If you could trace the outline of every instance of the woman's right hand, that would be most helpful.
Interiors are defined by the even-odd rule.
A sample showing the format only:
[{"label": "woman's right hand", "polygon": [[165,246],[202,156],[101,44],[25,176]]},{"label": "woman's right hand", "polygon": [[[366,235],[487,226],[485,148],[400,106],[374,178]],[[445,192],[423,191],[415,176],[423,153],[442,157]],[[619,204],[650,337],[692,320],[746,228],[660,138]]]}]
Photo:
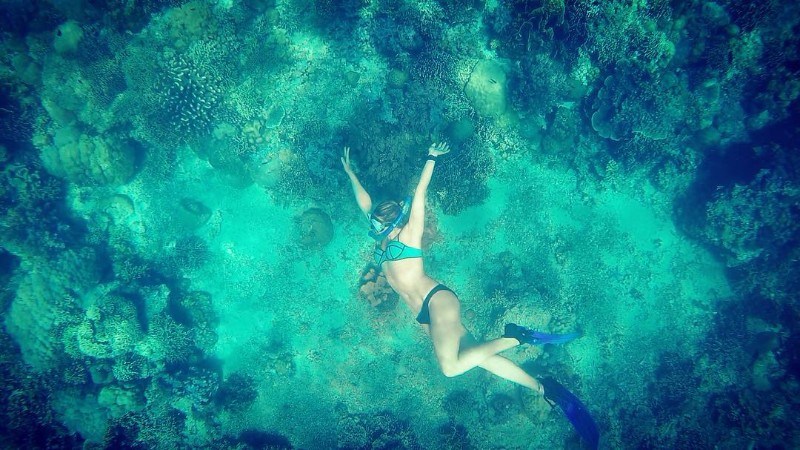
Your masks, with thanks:
[{"label": "woman's right hand", "polygon": [[439,143],[433,143],[428,150],[428,154],[435,157],[448,153],[450,150],[449,145],[445,142],[441,142]]},{"label": "woman's right hand", "polygon": [[341,161],[345,172],[349,175],[353,175],[353,172],[350,161],[350,148],[348,147],[344,147],[344,152],[342,158],[341,156]]}]

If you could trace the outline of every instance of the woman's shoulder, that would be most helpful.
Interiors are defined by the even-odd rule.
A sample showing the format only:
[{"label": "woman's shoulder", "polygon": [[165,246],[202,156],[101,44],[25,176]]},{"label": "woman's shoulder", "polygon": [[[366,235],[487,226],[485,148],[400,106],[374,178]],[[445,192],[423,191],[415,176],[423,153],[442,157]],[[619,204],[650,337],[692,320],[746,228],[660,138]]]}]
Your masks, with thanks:
[{"label": "woman's shoulder", "polygon": [[412,229],[408,230],[409,226],[405,226],[399,232],[395,239],[408,246],[413,247],[420,248],[422,239],[422,233]]}]

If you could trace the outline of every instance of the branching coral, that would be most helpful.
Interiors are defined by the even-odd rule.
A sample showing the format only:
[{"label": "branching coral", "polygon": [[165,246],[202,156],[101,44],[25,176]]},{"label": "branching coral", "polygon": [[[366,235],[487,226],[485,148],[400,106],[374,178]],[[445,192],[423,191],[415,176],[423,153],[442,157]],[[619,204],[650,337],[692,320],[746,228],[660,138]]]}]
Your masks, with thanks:
[{"label": "branching coral", "polygon": [[442,209],[445,214],[455,214],[470,206],[482,203],[488,195],[486,180],[494,173],[495,164],[490,152],[478,138],[474,137],[462,143],[452,150],[452,154],[443,160],[433,178],[429,195]]},{"label": "branching coral", "polygon": [[678,30],[671,30],[672,9],[667,1],[642,2],[622,2],[610,1],[585,7],[595,10],[588,24],[590,31],[588,35],[589,39],[586,45],[602,66],[614,65],[620,61],[625,61],[645,71],[653,73],[667,66],[675,54],[676,48],[673,41]]},{"label": "branching coral", "polygon": [[138,320],[136,309],[129,299],[107,294],[86,310],[85,317],[81,324],[71,330],[82,354],[73,356],[88,356],[94,358],[116,358],[133,351],[136,345],[144,336]]},{"label": "branching coral", "polygon": [[417,448],[419,445],[417,437],[409,423],[399,419],[390,412],[382,412],[374,415],[351,415],[341,420],[337,432],[338,447],[343,448],[368,448],[379,449],[402,448]]},{"label": "branching coral", "polygon": [[188,326],[193,336],[194,345],[201,350],[204,354],[209,355],[213,353],[217,338],[216,327],[218,323],[218,317],[213,307],[212,298],[209,293],[200,291],[193,291],[180,296],[175,305],[171,307],[171,315],[177,322]]},{"label": "branching coral", "polygon": [[143,340],[136,344],[136,352],[152,361],[171,363],[185,362],[191,358],[196,350],[192,338],[192,334],[188,328],[177,323],[167,313],[160,313],[149,322],[147,335]]},{"label": "branching coral", "polygon": [[606,78],[595,99],[591,119],[592,126],[600,136],[617,141],[629,139],[638,134],[650,140],[660,140],[676,135],[680,127],[686,123],[685,113],[689,102],[688,93],[682,81],[674,75],[668,73],[655,77],[631,67],[628,71],[621,70]]},{"label": "branching coral", "polygon": [[247,408],[254,402],[258,395],[255,381],[249,376],[237,373],[233,373],[221,385],[214,395],[214,402],[224,409],[235,411],[241,411]]},{"label": "branching coral", "polygon": [[50,175],[39,165],[34,162],[32,154],[18,155],[14,158],[3,162],[3,166],[0,172],[0,244],[11,252],[21,256],[43,256],[63,250],[65,239],[72,237],[71,223],[55,212],[61,211],[64,192],[63,182]]},{"label": "branching coral", "polygon": [[731,189],[719,192],[713,201],[708,204],[706,213],[708,224],[705,229],[705,236],[707,240],[721,247],[725,252],[728,266],[737,266],[751,261],[757,258],[771,258],[781,253],[783,247],[800,236],[799,220],[800,186],[779,172],[763,169],[748,185],[735,185]]}]

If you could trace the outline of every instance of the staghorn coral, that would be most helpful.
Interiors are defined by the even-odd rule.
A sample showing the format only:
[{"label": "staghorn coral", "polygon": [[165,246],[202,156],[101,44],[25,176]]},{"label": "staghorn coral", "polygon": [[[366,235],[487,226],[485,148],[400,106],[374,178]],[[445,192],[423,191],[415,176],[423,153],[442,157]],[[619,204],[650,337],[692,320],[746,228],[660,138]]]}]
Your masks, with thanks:
[{"label": "staghorn coral", "polygon": [[61,211],[63,206],[64,183],[47,173],[35,159],[32,151],[21,155],[17,152],[10,154],[6,153],[8,160],[4,161],[0,174],[0,240],[0,244],[11,252],[19,256],[44,256],[63,250],[64,240],[73,237],[73,230],[71,221],[66,220],[62,214],[54,214]]},{"label": "staghorn coral", "polygon": [[453,149],[450,155],[446,156],[438,166],[432,180],[430,196],[442,209],[445,214],[456,214],[470,206],[482,203],[488,195],[487,179],[494,173],[495,167],[494,160],[486,145],[478,137],[474,136]]},{"label": "staghorn coral", "polygon": [[172,394],[178,400],[175,405],[178,409],[188,413],[193,409],[197,409],[201,410],[212,405],[212,401],[219,388],[221,381],[221,373],[197,366],[191,366],[168,375],[160,380],[161,383],[171,387]]},{"label": "staghorn coral", "polygon": [[338,448],[377,449],[410,448],[419,448],[418,438],[409,423],[396,417],[393,413],[387,411],[371,415],[361,414],[345,416],[337,429]]},{"label": "staghorn coral", "polygon": [[651,73],[655,73],[668,66],[677,51],[674,42],[678,39],[680,30],[672,28],[672,7],[667,1],[639,2],[623,2],[611,1],[593,5],[588,1],[583,1],[591,19],[587,22],[589,32],[585,46],[602,67],[607,68],[623,62],[635,66],[639,69]]},{"label": "staghorn coral", "polygon": [[200,291],[193,291],[179,296],[178,300],[172,304],[170,309],[172,317],[179,323],[188,326],[193,336],[193,341],[195,346],[208,355],[212,354],[218,337],[216,331],[216,327],[218,323],[218,317],[213,307],[212,298],[209,293]]},{"label": "staghorn coral", "polygon": [[0,434],[3,444],[7,448],[80,448],[83,438],[68,432],[52,409],[52,390],[57,384],[55,377],[34,373],[23,362],[18,348],[7,333],[0,333],[0,377],[3,381],[0,391]]},{"label": "staghorn coral", "polygon": [[149,321],[147,335],[143,340],[137,343],[135,351],[149,360],[157,362],[174,363],[189,361],[196,352],[193,341],[191,331],[186,327],[178,323],[165,313],[159,313]]}]

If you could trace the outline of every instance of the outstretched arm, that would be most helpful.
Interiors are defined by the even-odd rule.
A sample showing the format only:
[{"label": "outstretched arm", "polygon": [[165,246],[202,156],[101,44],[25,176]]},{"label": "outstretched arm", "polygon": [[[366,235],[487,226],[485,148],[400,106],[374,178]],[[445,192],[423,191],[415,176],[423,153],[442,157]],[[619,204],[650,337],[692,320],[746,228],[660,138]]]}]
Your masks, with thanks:
[{"label": "outstretched arm", "polygon": [[416,189],[414,193],[408,225],[415,234],[421,236],[424,229],[425,219],[425,206],[428,187],[431,180],[437,157],[444,154],[448,153],[450,149],[447,143],[433,143],[428,150],[428,157],[424,166]]},{"label": "outstretched arm", "polygon": [[345,172],[349,177],[354,194],[359,207],[366,216],[369,216],[372,206],[372,201],[370,196],[363,187],[352,169],[350,162],[350,151],[349,147],[344,147],[344,156],[340,158]]}]

